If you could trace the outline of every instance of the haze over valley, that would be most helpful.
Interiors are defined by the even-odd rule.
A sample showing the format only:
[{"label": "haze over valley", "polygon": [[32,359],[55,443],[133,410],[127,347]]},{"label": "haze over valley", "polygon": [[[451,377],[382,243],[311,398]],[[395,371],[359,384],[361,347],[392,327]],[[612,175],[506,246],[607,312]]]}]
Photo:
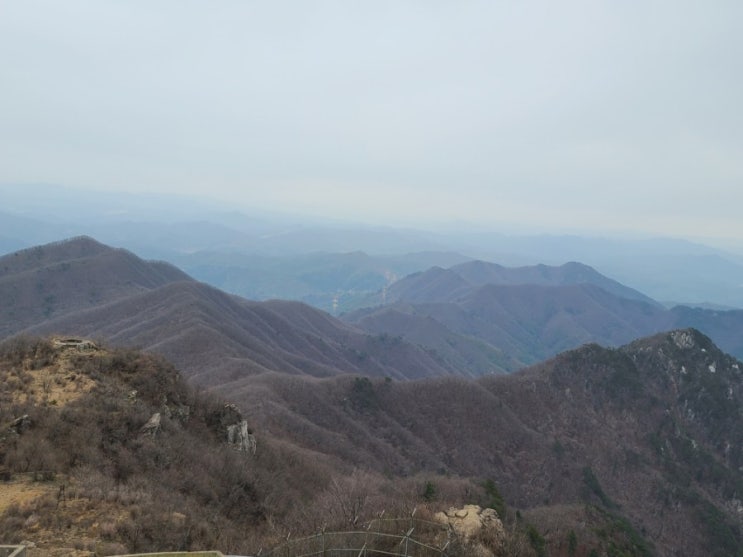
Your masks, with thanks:
[{"label": "haze over valley", "polygon": [[0,210],[0,247],[6,252],[80,235],[89,235],[108,245],[126,248],[144,257],[169,261],[198,279],[224,290],[255,300],[276,298],[300,300],[335,314],[360,307],[366,298],[411,273],[437,266],[445,268],[474,258],[507,266],[560,265],[577,261],[670,307],[679,304],[725,309],[743,307],[743,252],[672,238],[509,233],[464,225],[447,231],[369,225],[362,222],[320,219],[285,213],[255,211],[247,213],[231,210],[230,206],[198,198],[105,193],[71,188],[0,185],[0,192],[8,201]]},{"label": "haze over valley", "polygon": [[[32,542],[31,554],[46,557],[80,547],[112,554],[178,548],[215,548],[247,555],[267,546],[283,552],[287,534],[310,535],[326,525],[344,532],[360,520],[371,528],[375,515],[385,510],[400,518],[420,508],[425,520],[446,509],[473,503],[496,508],[503,534],[483,533],[477,539],[458,538],[449,555],[625,555],[738,555],[743,540],[740,513],[741,372],[743,315],[740,278],[743,259],[733,246],[647,236],[508,233],[476,226],[435,229],[384,226],[266,211],[243,212],[201,198],[5,185],[0,230],[0,328],[6,380],[0,470],[7,493],[30,489],[33,495],[20,505],[0,507],[0,534],[11,543]],[[98,420],[103,430],[83,429],[95,443],[83,450],[79,435],[62,445],[55,434],[68,421],[132,396],[131,381],[143,386],[142,401]],[[180,478],[177,472],[186,442],[225,459],[226,475],[203,463],[204,474],[221,478],[208,490],[202,477]],[[63,534],[48,501],[61,484],[78,490],[64,520],[71,525]],[[243,422],[257,448],[253,455],[239,453],[226,432]],[[109,520],[104,532],[86,522],[84,504]],[[74,355],[58,339],[82,339],[92,352]],[[164,396],[168,372],[189,383]],[[442,548],[438,534],[421,532],[418,542]],[[181,495],[164,497],[153,480]],[[166,375],[151,383],[142,378],[153,370]],[[116,498],[101,491],[101,485],[116,486]],[[44,459],[30,447],[46,447]],[[350,517],[346,501],[358,503]],[[160,408],[144,400],[166,400]]]}]

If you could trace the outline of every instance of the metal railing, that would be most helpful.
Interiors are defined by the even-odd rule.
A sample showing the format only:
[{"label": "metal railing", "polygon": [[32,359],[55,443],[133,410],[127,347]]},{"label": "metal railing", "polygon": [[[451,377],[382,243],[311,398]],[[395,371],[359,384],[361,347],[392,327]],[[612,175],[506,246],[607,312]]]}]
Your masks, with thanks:
[{"label": "metal railing", "polygon": [[[330,532],[322,531],[311,536],[288,540],[274,549],[258,553],[260,557],[445,557],[450,540],[450,531],[447,525],[423,520],[417,520],[412,518],[398,519],[373,519],[364,530],[336,531]],[[423,542],[424,537],[428,542]]]},{"label": "metal railing", "polygon": [[26,557],[27,554],[25,545],[0,545],[0,557]]}]

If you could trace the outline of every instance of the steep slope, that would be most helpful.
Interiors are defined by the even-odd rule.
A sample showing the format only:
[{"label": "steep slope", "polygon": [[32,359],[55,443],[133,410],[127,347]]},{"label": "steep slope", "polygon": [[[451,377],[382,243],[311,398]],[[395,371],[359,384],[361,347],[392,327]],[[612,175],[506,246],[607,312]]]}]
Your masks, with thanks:
[{"label": "steep slope", "polygon": [[111,303],[46,321],[27,330],[31,333],[94,336],[120,346],[133,346],[167,356],[190,378],[203,385],[219,384],[231,379],[273,371],[294,374],[306,374],[319,377],[350,373],[407,378],[455,374],[457,370],[420,349],[397,338],[369,335],[326,314],[298,302],[253,302],[229,295],[201,283],[187,281],[174,283]]},{"label": "steep slope", "polygon": [[144,261],[127,251],[108,247],[88,237],[79,237],[73,239],[31,248],[0,257],[0,299],[4,300],[0,308],[0,338],[19,331],[28,326],[48,318],[60,316],[73,311],[121,299],[133,294],[153,289],[174,281],[191,280],[185,273],[166,263]]},{"label": "steep slope", "polygon": [[743,374],[740,363],[720,351],[708,338],[693,330],[680,330],[637,341],[616,350],[588,345],[531,368],[505,376],[493,376],[474,381],[450,378],[402,383],[349,377],[320,380],[266,374],[253,381],[223,386],[261,428],[310,450],[333,455],[345,461],[390,474],[447,474],[494,479],[506,500],[522,509],[539,509],[546,522],[573,505],[587,505],[614,519],[615,527],[647,539],[655,549],[640,545],[631,555],[739,555],[743,542],[739,517],[743,487],[743,451],[738,441],[743,435]]}]

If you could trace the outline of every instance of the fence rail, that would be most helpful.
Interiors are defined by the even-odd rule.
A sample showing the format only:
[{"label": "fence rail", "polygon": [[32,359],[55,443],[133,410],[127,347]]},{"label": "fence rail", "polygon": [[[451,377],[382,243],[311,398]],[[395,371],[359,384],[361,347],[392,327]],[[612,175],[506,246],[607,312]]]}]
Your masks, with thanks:
[{"label": "fence rail", "polygon": [[[446,557],[451,535],[448,527],[442,524],[428,521],[406,518],[404,519],[376,519],[370,522],[364,530],[326,532],[322,531],[314,535],[287,541],[281,545],[265,553],[259,553],[260,557]],[[424,537],[428,542],[423,542]]]}]

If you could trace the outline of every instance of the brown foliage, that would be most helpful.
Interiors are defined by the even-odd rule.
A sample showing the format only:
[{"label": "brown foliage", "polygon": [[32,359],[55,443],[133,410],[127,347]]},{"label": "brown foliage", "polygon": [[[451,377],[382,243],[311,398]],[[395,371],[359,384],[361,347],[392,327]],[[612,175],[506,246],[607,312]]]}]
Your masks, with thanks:
[{"label": "brown foliage", "polygon": [[[197,396],[186,384],[174,368],[160,359],[130,351],[102,352],[98,354],[69,357],[74,372],[92,378],[97,383],[91,393],[60,407],[29,403],[1,408],[0,415],[4,424],[21,412],[29,416],[31,427],[20,433],[0,433],[0,465],[12,475],[22,475],[32,481],[56,481],[61,486],[68,482],[73,485],[63,502],[86,500],[111,507],[113,514],[101,536],[115,548],[122,544],[132,551],[221,547],[230,550],[243,549],[245,527],[259,527],[263,513],[246,455],[232,450],[210,428],[204,418],[215,403],[207,397]],[[0,369],[7,375],[23,376],[28,359],[42,355],[52,361],[62,355],[46,348],[49,344],[21,339],[0,347]],[[4,539],[22,537],[33,521],[20,523],[19,518],[27,510],[10,508],[0,523],[0,536]],[[52,498],[53,507],[39,504],[29,512],[41,516],[40,524],[51,529],[65,527],[64,512],[55,510],[58,502]],[[162,428],[154,438],[140,434],[141,427],[155,411],[162,413]],[[114,518],[125,508],[127,519]]]}]

